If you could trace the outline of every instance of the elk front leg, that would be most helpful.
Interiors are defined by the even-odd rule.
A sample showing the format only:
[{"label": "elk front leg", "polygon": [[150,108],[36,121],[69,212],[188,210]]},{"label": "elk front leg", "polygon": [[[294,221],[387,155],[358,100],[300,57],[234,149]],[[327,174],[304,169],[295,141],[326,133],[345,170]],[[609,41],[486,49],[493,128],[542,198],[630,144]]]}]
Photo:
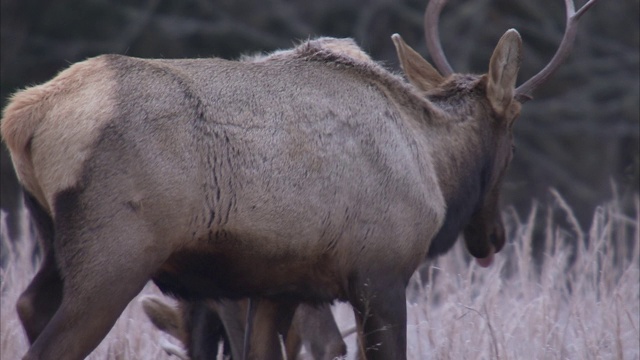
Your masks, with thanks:
[{"label": "elk front leg", "polygon": [[[369,360],[384,359],[406,359],[406,308],[405,289],[403,281],[383,283],[367,281],[352,291],[350,301],[353,307],[358,329],[358,340],[359,356]],[[371,279],[382,279],[385,275],[379,275]]]},{"label": "elk front leg", "polygon": [[297,331],[295,335],[312,355],[314,359],[321,360],[331,360],[346,355],[347,349],[339,329],[332,314],[330,305],[326,303],[315,306],[306,304],[300,304],[297,309],[293,319],[293,323],[287,339],[287,350],[289,359],[294,359],[300,349],[300,345],[294,348],[291,339],[294,328]]}]

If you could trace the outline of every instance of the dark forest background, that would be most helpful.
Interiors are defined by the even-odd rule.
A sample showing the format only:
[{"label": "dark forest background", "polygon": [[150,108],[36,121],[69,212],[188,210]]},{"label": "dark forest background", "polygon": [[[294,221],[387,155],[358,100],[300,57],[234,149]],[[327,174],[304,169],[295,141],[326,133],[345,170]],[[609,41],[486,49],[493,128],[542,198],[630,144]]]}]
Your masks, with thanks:
[{"label": "dark forest background", "polygon": [[[423,27],[424,0],[391,1],[337,0],[310,1],[296,0],[144,0],[122,1],[92,0],[1,0],[0,99],[3,109],[11,94],[21,88],[47,81],[72,63],[100,54],[115,53],[139,57],[160,58],[220,57],[235,58],[247,53],[264,52],[290,47],[298,41],[317,36],[352,37],[375,59],[398,72],[396,56],[390,36],[396,32],[426,57]],[[596,206],[615,197],[632,206],[632,195],[639,191],[639,19],[639,0],[602,0],[583,17],[572,54],[552,79],[535,94],[535,99],[525,105],[515,128],[517,151],[503,190],[503,202],[526,214],[534,199],[550,204],[549,188],[556,188],[574,210],[583,226],[588,226]],[[525,49],[519,84],[539,71],[553,55],[563,34],[565,23],[564,3],[560,0],[451,0],[441,15],[440,36],[445,51],[456,72],[486,72],[490,55],[501,34],[512,26],[522,34]],[[1,157],[1,207],[9,211],[10,223],[20,198],[20,192],[7,151],[3,143]]]}]

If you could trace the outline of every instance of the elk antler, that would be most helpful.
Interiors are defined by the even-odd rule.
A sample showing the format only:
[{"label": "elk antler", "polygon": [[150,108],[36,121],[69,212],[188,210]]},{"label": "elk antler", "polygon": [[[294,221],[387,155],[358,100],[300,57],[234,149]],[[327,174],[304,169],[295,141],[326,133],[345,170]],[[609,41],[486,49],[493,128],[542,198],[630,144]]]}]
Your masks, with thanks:
[{"label": "elk antler", "polygon": [[446,4],[448,0],[430,0],[427,6],[425,14],[425,36],[428,50],[437,68],[443,76],[447,77],[453,73],[453,70],[445,56],[439,39],[439,32],[438,28],[439,20],[439,16],[442,9]]},{"label": "elk antler", "polygon": [[558,49],[548,64],[537,74],[528,80],[517,88],[516,87],[515,98],[521,102],[525,102],[532,99],[532,95],[533,91],[546,81],[557,69],[566,58],[570,52],[574,42],[577,32],[577,25],[580,18],[589,8],[595,4],[597,0],[590,0],[576,12],[573,0],[565,0],[567,20],[564,34]]},{"label": "elk antler", "polygon": [[[532,95],[533,91],[546,81],[557,69],[562,62],[566,59],[573,45],[577,32],[577,27],[580,17],[595,4],[599,0],[590,0],[586,3],[576,12],[573,0],[565,0],[567,20],[564,34],[557,51],[547,65],[537,74],[516,89],[515,94],[516,99],[521,102],[525,102],[532,99]],[[425,35],[428,50],[438,70],[445,76],[452,74],[453,70],[449,64],[443,51],[439,38],[438,24],[440,12],[447,2],[447,0],[430,0],[425,13]]]}]

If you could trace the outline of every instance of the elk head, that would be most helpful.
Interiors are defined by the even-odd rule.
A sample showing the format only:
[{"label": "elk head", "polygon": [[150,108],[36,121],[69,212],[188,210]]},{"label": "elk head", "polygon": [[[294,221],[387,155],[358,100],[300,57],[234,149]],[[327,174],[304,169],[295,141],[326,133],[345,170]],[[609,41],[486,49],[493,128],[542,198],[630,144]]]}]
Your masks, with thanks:
[{"label": "elk head", "polygon": [[[481,76],[455,74],[443,53],[438,34],[438,18],[447,0],[431,0],[425,14],[425,30],[428,50],[432,56],[437,69],[432,66],[410,47],[396,33],[392,36],[402,68],[408,80],[423,93],[426,98],[434,102],[444,104],[448,113],[456,115],[450,118],[472,117],[479,123],[485,158],[477,172],[478,176],[467,181],[476,185],[470,190],[456,191],[459,195],[448,198],[448,214],[440,231],[433,240],[428,256],[433,256],[446,252],[452,245],[462,229],[468,251],[476,258],[481,266],[488,266],[492,261],[494,253],[500,251],[505,243],[505,231],[501,217],[499,194],[504,175],[513,155],[514,150],[512,128],[520,112],[521,104],[532,99],[532,92],[551,76],[568,55],[576,34],[578,19],[598,0],[590,0],[576,12],[573,0],[565,0],[567,19],[565,33],[556,53],[548,65],[536,75],[517,88],[516,79],[520,64],[522,41],[516,30],[510,29],[502,36],[491,57],[488,73]],[[453,172],[459,177],[464,177],[465,171]],[[447,184],[441,184],[445,193]]]}]

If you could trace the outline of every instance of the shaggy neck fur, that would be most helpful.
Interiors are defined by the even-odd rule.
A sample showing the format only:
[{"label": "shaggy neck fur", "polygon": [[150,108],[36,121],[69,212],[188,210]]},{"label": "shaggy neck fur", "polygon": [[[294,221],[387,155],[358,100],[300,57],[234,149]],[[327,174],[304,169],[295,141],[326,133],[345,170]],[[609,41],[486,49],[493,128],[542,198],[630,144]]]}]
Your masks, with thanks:
[{"label": "shaggy neck fur", "polygon": [[489,154],[491,130],[489,122],[477,115],[488,114],[487,109],[483,109],[484,88],[482,84],[482,79],[475,76],[460,76],[450,81],[436,92],[427,95],[428,100],[445,114],[446,121],[439,124],[431,124],[427,130],[433,134],[430,138],[437,176],[447,205],[447,210],[445,220],[439,232],[432,241],[427,257],[433,257],[446,252],[454,245],[459,234],[468,223],[472,215],[480,209],[489,186],[493,165],[493,157]]}]

